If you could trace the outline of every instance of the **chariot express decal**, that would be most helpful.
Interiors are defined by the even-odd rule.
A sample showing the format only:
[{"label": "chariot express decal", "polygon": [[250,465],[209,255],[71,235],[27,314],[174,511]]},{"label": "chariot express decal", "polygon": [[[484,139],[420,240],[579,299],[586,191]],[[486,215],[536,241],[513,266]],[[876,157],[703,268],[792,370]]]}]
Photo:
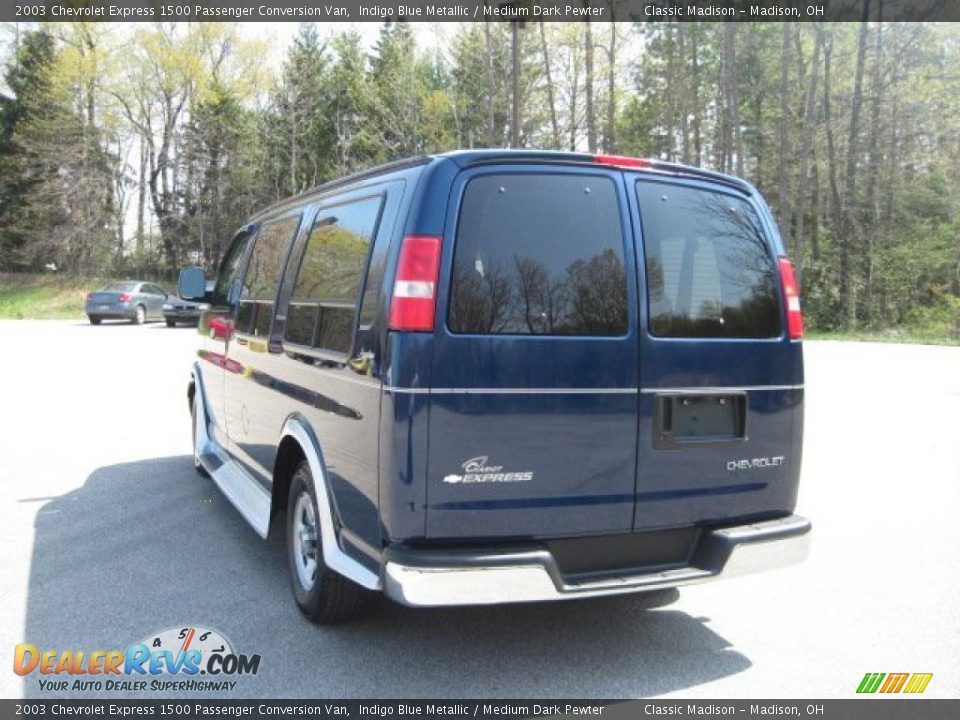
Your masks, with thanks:
[{"label": "chariot express decal", "polygon": [[503,465],[488,465],[488,456],[479,456],[465,461],[461,466],[462,474],[447,474],[443,479],[444,483],[455,484],[492,483],[530,482],[534,477],[534,473],[530,471],[518,471],[504,472]]},{"label": "chariot express decal", "polygon": [[127,691],[152,690],[232,690],[236,684],[234,677],[256,675],[260,669],[261,655],[237,653],[228,639],[217,631],[199,626],[186,626],[167,629],[127,646],[125,650],[89,650],[41,648],[31,643],[20,643],[15,647],[13,669],[20,676],[38,676],[40,690],[61,691],[68,690]]}]

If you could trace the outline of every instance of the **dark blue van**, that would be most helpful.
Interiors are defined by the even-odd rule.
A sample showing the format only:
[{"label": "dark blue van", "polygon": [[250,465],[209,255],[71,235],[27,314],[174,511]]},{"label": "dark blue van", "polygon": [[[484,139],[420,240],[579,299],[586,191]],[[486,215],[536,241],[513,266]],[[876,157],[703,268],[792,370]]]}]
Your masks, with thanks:
[{"label": "dark blue van", "polygon": [[652,591],[800,561],[806,554],[811,523],[794,514],[801,460],[803,409],[802,320],[794,277],[770,211],[754,187],[734,177],[657,161],[569,153],[487,150],[411,158],[337,180],[267,208],[236,234],[223,259],[212,292],[205,293],[202,269],[184,269],[179,294],[211,303],[199,326],[205,340],[189,382],[196,470],[210,476],[258,533],[266,538],[274,515],[284,530],[295,601],[311,620],[328,623],[354,613],[366,588],[412,606],[489,604]]}]

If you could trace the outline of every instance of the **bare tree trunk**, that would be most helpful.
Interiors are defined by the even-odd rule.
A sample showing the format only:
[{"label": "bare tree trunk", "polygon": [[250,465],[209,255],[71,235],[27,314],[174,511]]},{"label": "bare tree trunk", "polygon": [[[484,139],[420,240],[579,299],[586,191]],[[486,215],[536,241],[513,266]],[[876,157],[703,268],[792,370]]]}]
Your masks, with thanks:
[{"label": "bare tree trunk", "polygon": [[148,182],[147,177],[147,149],[145,139],[138,132],[139,138],[139,148],[140,156],[139,161],[138,178],[137,216],[136,239],[136,250],[138,257],[142,255],[144,248],[146,198]]},{"label": "bare tree trunk", "polygon": [[824,74],[823,107],[824,122],[826,128],[828,177],[830,196],[828,214],[835,229],[839,229],[841,210],[841,204],[838,185],[836,147],[831,106],[831,79],[833,40],[832,34],[827,38],[824,33],[823,26],[817,23],[814,28],[824,39]]},{"label": "bare tree trunk", "polygon": [[604,147],[606,153],[616,153],[616,96],[615,85],[617,41],[617,25],[612,19],[610,25],[610,41],[608,58],[609,62],[608,73],[608,87],[606,128]]},{"label": "bare tree trunk", "polygon": [[811,155],[813,151],[813,140],[817,92],[823,36],[821,32],[817,32],[804,101],[803,118],[803,131],[800,155],[800,179],[796,213],[796,234],[793,254],[798,284],[802,286],[802,281],[804,268],[806,199],[811,189],[810,166]]},{"label": "bare tree trunk", "polygon": [[591,154],[596,153],[597,143],[596,124],[594,106],[594,52],[592,27],[590,21],[586,18],[584,26],[585,74],[585,102],[588,150]]},{"label": "bare tree trunk", "polygon": [[742,137],[739,104],[739,90],[737,74],[736,43],[737,23],[727,23],[730,42],[729,47],[730,56],[729,75],[731,98],[731,114],[733,126],[734,149],[736,156],[736,174],[739,178],[744,176],[744,151]]},{"label": "bare tree trunk", "polygon": [[519,21],[511,21],[512,45],[512,71],[511,75],[512,87],[512,109],[511,132],[511,147],[516,148],[520,148],[520,112],[519,79],[520,67],[519,54],[520,52]]},{"label": "bare tree trunk", "polygon": [[724,23],[724,40],[723,57],[724,84],[727,107],[727,137],[730,142],[730,151],[734,159],[729,165],[735,165],[736,176],[744,176],[742,134],[741,136],[738,94],[739,92],[737,77],[736,58],[736,41],[737,23],[733,22]]},{"label": "bare tree trunk", "polygon": [[880,161],[879,144],[879,136],[881,132],[881,109],[884,91],[882,76],[883,34],[883,0],[878,1],[878,21],[876,25],[871,85],[873,90],[872,94],[868,154],[867,202],[866,207],[872,229],[866,234],[867,250],[865,259],[865,283],[866,299],[864,305],[864,321],[869,324],[872,320],[871,311],[874,305],[874,259],[875,239],[884,233],[885,228],[880,222],[880,209],[877,200],[877,185]]},{"label": "bare tree trunk", "polygon": [[547,42],[544,23],[541,19],[539,23],[539,27],[546,79],[552,134],[552,149],[560,150],[561,144],[560,131],[557,117],[554,86],[552,76],[548,44]]},{"label": "bare tree trunk", "polygon": [[780,231],[785,244],[789,246],[790,232],[789,183],[787,165],[788,148],[789,90],[790,44],[790,33],[793,23],[782,23],[780,75],[779,163],[778,174],[778,207],[780,222]]},{"label": "bare tree trunk", "polygon": [[843,202],[844,203],[840,237],[841,244],[840,263],[840,293],[844,319],[847,327],[852,328],[857,325],[857,287],[852,260],[857,250],[858,240],[856,188],[856,184],[860,113],[862,104],[862,89],[867,40],[869,9],[870,0],[863,0],[858,43],[858,48],[847,145]]},{"label": "bare tree trunk", "polygon": [[697,24],[693,24],[692,28],[691,49],[691,94],[693,105],[693,113],[692,124],[694,148],[694,163],[697,167],[702,165],[702,119],[700,103],[700,71],[698,55],[698,45],[700,41]]},{"label": "bare tree trunk", "polygon": [[484,21],[484,31],[486,50],[484,54],[484,64],[487,95],[486,101],[487,119],[487,147],[494,147],[499,144],[495,135],[495,118],[494,105],[496,92],[495,92],[493,72],[493,53],[494,51],[489,22]]}]

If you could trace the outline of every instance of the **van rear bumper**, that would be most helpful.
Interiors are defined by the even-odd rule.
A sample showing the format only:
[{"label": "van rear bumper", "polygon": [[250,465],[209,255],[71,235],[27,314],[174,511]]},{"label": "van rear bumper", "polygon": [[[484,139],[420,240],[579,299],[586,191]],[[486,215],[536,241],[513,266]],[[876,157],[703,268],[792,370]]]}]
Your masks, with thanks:
[{"label": "van rear bumper", "polygon": [[480,551],[387,549],[383,567],[383,584],[386,594],[395,601],[411,606],[452,606],[544,601],[648,591],[691,584],[719,578],[764,571],[801,562],[808,554],[811,524],[805,517],[793,515],[773,520],[705,530],[687,566],[663,570],[649,569],[631,573],[619,573],[581,582],[569,582],[564,579],[551,553],[543,548]]}]

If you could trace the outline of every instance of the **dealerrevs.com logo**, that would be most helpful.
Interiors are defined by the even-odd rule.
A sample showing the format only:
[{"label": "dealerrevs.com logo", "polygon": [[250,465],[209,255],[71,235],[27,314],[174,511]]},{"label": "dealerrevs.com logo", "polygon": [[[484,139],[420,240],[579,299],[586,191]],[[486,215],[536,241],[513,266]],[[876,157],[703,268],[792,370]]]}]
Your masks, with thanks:
[{"label": "dealerrevs.com logo", "polygon": [[70,650],[42,649],[31,643],[17,644],[14,655],[14,673],[23,676],[38,675],[39,690],[52,692],[73,691],[232,691],[238,682],[232,678],[258,674],[261,658],[259,654],[240,654],[234,651],[232,644],[220,632],[199,626],[169,628],[128,646],[125,650]]}]

